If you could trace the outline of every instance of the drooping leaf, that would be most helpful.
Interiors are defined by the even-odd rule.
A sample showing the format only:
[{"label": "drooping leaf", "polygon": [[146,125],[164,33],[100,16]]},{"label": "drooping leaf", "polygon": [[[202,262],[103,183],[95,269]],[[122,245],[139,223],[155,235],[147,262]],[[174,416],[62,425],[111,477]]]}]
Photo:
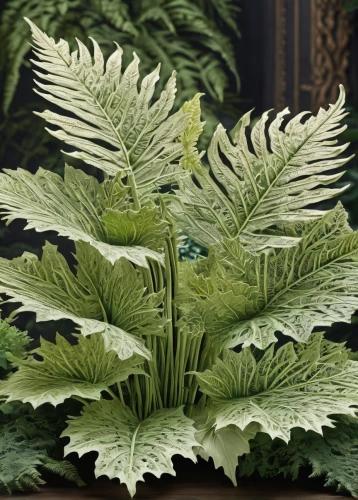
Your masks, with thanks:
[{"label": "drooping leaf", "polygon": [[42,357],[42,362],[30,357],[26,360],[12,359],[18,364],[19,368],[9,379],[0,385],[0,393],[8,396],[7,402],[18,400],[24,403],[29,402],[35,408],[47,402],[56,406],[72,396],[79,396],[86,399],[97,400],[101,398],[101,392],[116,383],[127,379],[130,374],[144,372],[137,366],[144,362],[143,358],[137,356],[124,360],[120,360],[114,351],[106,352],[102,335],[95,334],[87,338],[79,336],[77,345],[73,346],[62,337],[57,334],[56,345],[41,338],[41,347],[32,352]]},{"label": "drooping leaf", "polygon": [[354,497],[358,496],[357,469],[358,423],[356,417],[336,416],[336,428],[325,428],[322,436],[312,432],[305,432],[300,429],[293,429],[292,437],[288,445],[280,440],[271,440],[267,435],[259,434],[251,443],[251,452],[240,459],[239,470],[241,476],[251,476],[255,470],[263,477],[272,477],[282,474],[286,477],[297,479],[301,467],[312,466],[312,473],[310,477],[325,476],[325,486],[334,487],[340,492],[348,490]]},{"label": "drooping leaf", "polygon": [[223,359],[218,359],[212,369],[197,374],[202,392],[210,397],[212,407],[208,418],[215,420],[215,429],[221,429],[233,424],[243,431],[252,423],[258,423],[260,431],[288,442],[290,438],[292,428],[298,427],[322,434],[322,426],[334,427],[334,420],[329,416],[336,414],[355,415],[355,407],[358,403],[358,363],[348,359],[348,350],[342,345],[323,340],[323,334],[314,334],[307,344],[286,344],[274,352],[274,345],[264,352],[258,353],[246,347],[239,354],[229,350],[224,350]]},{"label": "drooping leaf", "polygon": [[198,455],[207,461],[212,458],[216,469],[223,466],[224,472],[231,480],[235,486],[237,486],[236,475],[236,470],[238,463],[238,457],[250,452],[250,448],[249,441],[255,437],[258,427],[254,424],[248,427],[243,431],[236,426],[232,425],[216,430],[215,427],[215,421],[207,419],[207,410],[195,420],[195,426],[197,430],[195,437],[202,446],[195,449]]},{"label": "drooping leaf", "polygon": [[173,204],[173,210],[182,229],[204,246],[211,246],[221,242],[223,238],[233,239],[240,237],[241,242],[251,250],[261,250],[267,247],[290,247],[300,241],[285,234],[284,227],[302,221],[310,221],[321,217],[322,211],[304,208],[308,205],[331,198],[342,192],[346,187],[333,189],[322,187],[338,180],[343,175],[342,171],[326,175],[322,173],[340,168],[350,159],[338,157],[349,145],[336,146],[335,137],[345,129],[340,123],[344,116],[344,90],[341,85],[338,101],[326,111],[321,109],[316,117],[311,117],[302,124],[301,120],[305,113],[301,113],[291,120],[282,132],[281,125],[288,109],[279,113],[268,129],[270,140],[268,147],[266,136],[267,112],[254,126],[251,133],[251,140],[254,153],[250,149],[246,139],[245,131],[250,122],[250,114],[246,114],[236,126],[232,143],[221,125],[217,128],[208,151],[210,174],[204,166],[194,168],[192,178],[187,176],[180,180],[179,203]]},{"label": "drooping leaf", "polygon": [[[143,79],[138,93],[139,72],[138,68],[139,60],[135,53],[133,61],[122,74],[122,50],[117,44],[117,49],[107,61],[105,69],[103,55],[97,43],[93,39],[94,53],[93,58],[84,44],[78,40],[78,51],[70,53],[68,44],[63,39],[57,43],[28,20],[31,27],[35,46],[35,53],[39,60],[32,62],[46,72],[35,72],[38,76],[49,84],[37,82],[39,94],[66,112],[62,114],[48,111],[39,114],[51,124],[57,126],[57,130],[48,129],[51,134],[78,150],[66,154],[80,159],[104,171],[110,175],[134,176],[136,185],[143,195],[151,192],[161,185],[171,182],[178,171],[177,162],[182,152],[182,145],[177,139],[184,129],[187,117],[182,111],[168,117],[173,106],[175,94],[175,74],[172,75],[160,97],[154,104],[150,105],[159,76],[159,66],[150,74]],[[78,118],[70,117],[71,113]]]},{"label": "drooping leaf", "polygon": [[57,252],[56,247],[47,243],[44,248],[41,262],[35,255],[26,253],[22,257],[11,260],[0,259],[0,291],[10,296],[12,302],[23,302],[18,311],[32,311],[36,313],[38,321],[45,321],[63,319],[70,319],[81,327],[81,333],[85,336],[95,333],[102,333],[106,351],[115,350],[121,359],[127,359],[135,353],[149,358],[150,354],[140,336],[153,334],[162,335],[163,324],[158,307],[162,300],[162,293],[150,294],[146,292],[141,274],[125,259],[120,259],[113,265],[88,244],[79,242],[77,246],[77,275],[73,274],[63,256]]},{"label": "drooping leaf", "polygon": [[161,252],[166,223],[160,219],[157,207],[151,203],[136,211],[126,199],[127,189],[116,180],[101,184],[92,176],[87,175],[80,170],[66,165],[64,179],[52,172],[41,169],[34,175],[24,170],[6,170],[4,174],[0,174],[0,208],[8,223],[17,218],[24,218],[28,222],[26,229],[35,229],[39,232],[53,230],[75,241],[84,241],[89,243],[113,264],[118,259],[123,257],[140,266],[147,267],[147,256],[162,263],[163,259]]},{"label": "drooping leaf", "polygon": [[106,475],[110,478],[117,478],[126,485],[132,497],[135,493],[137,481],[143,481],[143,475],[148,472],[159,478],[164,473],[175,475],[171,460],[173,455],[179,454],[186,458],[196,461],[192,448],[198,444],[194,437],[195,431],[191,420],[184,416],[182,407],[176,408],[166,408],[156,411],[143,421],[139,420],[128,407],[115,400],[102,400],[92,403],[83,409],[82,415],[69,421],[68,427],[62,434],[70,438],[70,442],[65,448],[65,453],[77,452],[80,456],[91,451],[95,451],[99,454],[96,464],[96,476]]},{"label": "drooping leaf", "polygon": [[347,214],[339,203],[336,208],[319,220],[309,224],[301,224],[292,234],[299,234],[302,239],[296,247],[285,249],[274,249],[255,255],[245,250],[239,241],[226,240],[206,258],[194,264],[185,263],[182,273],[181,307],[184,313],[183,322],[188,324],[193,332],[205,330],[214,343],[226,347],[255,345],[262,350],[276,340],[275,332],[279,331],[299,341],[307,341],[314,327],[330,326],[334,322],[350,322],[351,316],[358,307],[358,234],[350,229],[347,223]]}]

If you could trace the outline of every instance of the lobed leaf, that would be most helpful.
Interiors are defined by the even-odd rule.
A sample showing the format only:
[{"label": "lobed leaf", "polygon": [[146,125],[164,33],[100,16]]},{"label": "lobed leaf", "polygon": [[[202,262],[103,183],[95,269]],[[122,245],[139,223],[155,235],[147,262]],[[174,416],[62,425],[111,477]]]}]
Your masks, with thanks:
[{"label": "lobed leaf", "polygon": [[173,455],[179,454],[186,458],[196,461],[192,448],[198,444],[194,437],[195,430],[190,419],[184,416],[182,407],[176,408],[166,408],[156,411],[144,420],[140,421],[129,408],[115,400],[102,400],[92,403],[84,408],[80,417],[74,417],[68,421],[68,426],[62,435],[70,438],[70,442],[65,448],[65,453],[77,452],[80,457],[84,454],[93,451],[98,452],[98,458],[96,462],[96,476],[107,475],[110,479],[117,478],[126,485],[132,497],[136,491],[136,483],[143,480],[144,473],[151,473],[158,478],[164,473],[175,474],[171,460]]},{"label": "lobed leaf", "polygon": [[101,184],[92,176],[66,165],[64,179],[52,172],[40,169],[34,175],[24,170],[5,170],[5,174],[0,174],[0,208],[8,223],[17,218],[25,218],[28,223],[25,229],[35,229],[40,232],[52,230],[75,241],[88,242],[113,264],[122,256],[139,266],[148,267],[147,257],[163,263],[162,250],[166,224],[160,217],[159,210],[153,203],[149,203],[136,211],[127,199],[128,191],[117,179]]},{"label": "lobed leaf", "polygon": [[0,384],[1,394],[8,395],[7,402],[18,400],[24,403],[30,402],[34,408],[46,403],[51,403],[54,407],[73,396],[94,400],[100,399],[101,393],[113,384],[126,380],[131,373],[144,374],[143,370],[138,367],[144,360],[137,355],[125,360],[121,360],[114,351],[106,352],[102,335],[95,334],[87,338],[80,336],[77,345],[72,345],[58,334],[56,338],[56,345],[41,338],[41,346],[32,352],[41,357],[41,362],[31,356],[25,360],[12,358],[19,368],[8,380]]},{"label": "lobed leaf", "polygon": [[23,302],[18,311],[35,311],[38,321],[69,319],[80,326],[82,335],[86,336],[96,333],[102,333],[106,351],[114,350],[122,360],[129,358],[135,353],[147,358],[151,355],[141,339],[142,335],[162,335],[164,323],[160,315],[159,307],[162,301],[162,292],[155,294],[148,294],[144,286],[142,275],[125,259],[120,259],[113,265],[91,246],[85,243],[78,243],[76,256],[78,264],[76,269],[77,273],[73,274],[63,256],[57,252],[56,247],[48,243],[44,247],[41,261],[33,254],[25,253],[22,257],[11,260],[0,259],[0,291],[10,296],[12,302]]},{"label": "lobed leaf", "polygon": [[336,414],[355,415],[355,407],[358,403],[358,364],[348,359],[348,350],[342,345],[323,340],[322,334],[314,334],[307,344],[286,344],[275,352],[273,345],[264,352],[258,353],[246,347],[240,354],[227,349],[223,353],[223,358],[217,360],[212,369],[197,374],[201,391],[210,397],[212,404],[208,419],[213,419],[217,430],[233,425],[244,431],[250,424],[257,423],[260,431],[269,434],[272,439],[279,438],[288,442],[293,428],[298,427],[322,434],[322,426],[334,427],[334,420],[328,416]]},{"label": "lobed leaf", "polygon": [[247,346],[252,344],[261,349],[278,340],[274,332],[279,331],[299,341],[307,341],[314,327],[330,326],[333,322],[350,322],[351,316],[358,307],[358,234],[350,229],[347,223],[347,214],[339,203],[336,208],[319,220],[310,224],[304,223],[288,234],[300,234],[301,242],[293,248],[275,249],[254,255],[246,250],[238,241],[225,239],[221,245],[212,249],[207,259],[202,259],[194,264],[184,264],[181,273],[181,292],[179,304],[183,312],[183,323],[187,323],[193,332],[205,331],[212,341],[220,346],[234,347],[240,344]]}]

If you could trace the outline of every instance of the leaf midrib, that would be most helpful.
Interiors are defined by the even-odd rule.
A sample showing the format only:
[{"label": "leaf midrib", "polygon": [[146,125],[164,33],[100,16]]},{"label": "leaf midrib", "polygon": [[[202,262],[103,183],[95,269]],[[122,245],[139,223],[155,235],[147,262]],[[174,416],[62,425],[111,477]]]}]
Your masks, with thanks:
[{"label": "leaf midrib", "polygon": [[288,157],[285,164],[282,169],[278,175],[269,186],[267,190],[263,194],[246,218],[244,222],[240,228],[238,234],[239,236],[243,232],[245,228],[252,219],[252,217],[261,205],[266,196],[276,184],[288,166],[290,161],[294,158],[296,154],[300,151],[311,137],[329,120],[336,110],[335,106],[332,110],[332,113],[327,116],[325,120],[318,125],[306,138],[295,152],[295,153]]}]

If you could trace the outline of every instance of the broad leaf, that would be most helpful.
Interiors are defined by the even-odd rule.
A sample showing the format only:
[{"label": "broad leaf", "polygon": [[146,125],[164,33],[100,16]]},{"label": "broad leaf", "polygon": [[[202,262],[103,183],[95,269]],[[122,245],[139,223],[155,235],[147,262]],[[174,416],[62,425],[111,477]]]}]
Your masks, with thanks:
[{"label": "broad leaf", "polygon": [[31,403],[34,408],[48,402],[56,406],[72,396],[79,396],[86,399],[97,400],[101,398],[101,392],[116,383],[127,379],[130,374],[144,372],[137,366],[143,363],[144,359],[137,356],[124,360],[120,360],[114,351],[106,352],[102,336],[96,333],[88,338],[79,336],[77,345],[72,345],[61,336],[57,334],[56,345],[41,338],[41,347],[32,352],[42,357],[41,362],[31,356],[26,360],[11,358],[20,367],[9,379],[0,385],[0,393],[9,396],[7,402],[18,400]]},{"label": "broad leaf", "polygon": [[92,247],[85,243],[78,243],[76,257],[78,262],[76,275],[72,273],[64,257],[56,251],[56,247],[47,243],[44,248],[41,261],[33,254],[25,253],[22,257],[11,260],[0,259],[0,291],[12,297],[11,302],[23,302],[18,311],[32,311],[36,313],[38,321],[45,321],[63,319],[69,319],[81,326],[81,333],[85,336],[95,333],[102,333],[106,351],[115,350],[121,359],[127,359],[135,353],[150,358],[150,354],[140,336],[154,334],[163,334],[163,322],[158,307],[162,301],[162,294],[148,294],[144,286],[142,275],[125,259],[119,259],[113,266]]},{"label": "broad leaf", "polygon": [[126,199],[127,189],[116,180],[109,181],[101,184],[93,177],[79,170],[66,165],[64,179],[52,172],[40,168],[35,175],[21,169],[15,170],[6,170],[4,174],[0,174],[0,208],[8,223],[17,218],[26,219],[28,223],[25,229],[35,229],[40,232],[52,230],[75,241],[84,241],[89,243],[113,264],[118,259],[123,257],[140,266],[148,267],[147,257],[163,262],[162,250],[166,224],[160,217],[156,205],[149,203],[136,211]]},{"label": "broad leaf", "polygon": [[262,477],[272,477],[282,474],[296,480],[302,467],[312,466],[312,472],[310,477],[325,476],[325,486],[334,487],[340,492],[348,490],[354,498],[358,496],[358,483],[356,471],[358,466],[358,457],[357,453],[358,443],[358,422],[357,418],[345,416],[337,416],[335,428],[325,428],[322,436],[312,432],[305,432],[296,428],[292,433],[292,437],[288,445],[280,440],[272,440],[266,435],[260,434],[250,443],[252,450],[240,460],[239,468],[240,476],[249,476],[255,472],[259,472]]},{"label": "broad leaf", "polygon": [[117,478],[128,487],[129,493],[133,496],[136,491],[136,483],[143,480],[144,473],[150,473],[159,478],[164,473],[175,475],[171,460],[173,455],[179,454],[186,458],[196,461],[192,448],[198,444],[194,437],[195,431],[191,420],[184,416],[182,407],[178,408],[166,408],[155,412],[143,421],[138,420],[129,408],[115,400],[100,400],[84,408],[81,416],[68,421],[68,428],[61,434],[70,438],[70,442],[65,448],[65,453],[77,452],[81,456],[88,452],[94,451],[98,452],[98,458],[96,462],[96,477],[106,475],[110,478]]},{"label": "broad leaf", "polygon": [[236,475],[236,470],[238,463],[238,457],[250,452],[250,448],[249,441],[255,437],[258,427],[254,424],[249,426],[243,431],[236,426],[232,425],[216,430],[214,420],[207,420],[207,410],[203,415],[195,419],[195,426],[197,430],[195,437],[202,446],[195,449],[198,455],[207,461],[212,458],[216,469],[223,466],[224,472],[231,480],[235,486],[237,486]]},{"label": "broad leaf", "polygon": [[314,327],[329,326],[335,322],[350,322],[351,316],[358,307],[358,234],[349,228],[345,211],[340,204],[319,221],[299,226],[290,234],[299,234],[302,238],[301,242],[293,248],[267,251],[255,256],[244,249],[238,241],[224,240],[223,245],[213,249],[208,259],[201,259],[194,265],[184,264],[182,272],[181,307],[184,313],[183,323],[188,323],[192,332],[205,330],[215,344],[228,347],[253,344],[261,349],[276,341],[275,331],[279,331],[299,341],[307,341]]},{"label": "broad leaf", "polygon": [[251,133],[252,153],[247,141],[245,132],[250,122],[250,113],[243,116],[234,130],[232,143],[221,124],[217,129],[208,151],[210,174],[204,166],[199,167],[193,163],[193,176],[181,179],[178,194],[181,203],[173,203],[173,210],[183,230],[204,246],[211,246],[220,242],[224,238],[236,238],[240,236],[241,242],[251,250],[261,250],[267,247],[290,247],[300,241],[286,235],[282,229],[289,224],[317,219],[324,212],[305,208],[309,205],[331,198],[342,192],[346,187],[334,189],[321,187],[337,181],[342,175],[342,170],[323,176],[324,172],[338,169],[350,159],[338,157],[348,146],[336,146],[335,137],[346,129],[339,124],[344,117],[344,90],[341,85],[338,101],[327,110],[320,109],[318,115],[302,122],[303,112],[290,121],[282,132],[281,127],[287,109],[279,113],[268,129],[270,140],[268,147],[266,136],[267,112],[254,126]]},{"label": "broad leaf", "polygon": [[137,187],[143,195],[151,192],[161,185],[171,182],[178,172],[178,160],[182,153],[182,144],[177,140],[185,127],[187,116],[181,111],[167,118],[173,106],[175,95],[175,74],[170,78],[165,89],[155,103],[150,105],[159,76],[159,66],[142,80],[139,93],[138,88],[139,73],[138,68],[139,60],[135,53],[133,61],[122,74],[122,50],[117,44],[117,50],[108,58],[105,69],[103,55],[97,43],[93,39],[94,53],[93,58],[83,43],[78,40],[78,51],[70,53],[68,43],[62,39],[57,43],[34,25],[31,21],[27,20],[31,27],[35,46],[34,51],[39,60],[32,62],[44,71],[35,73],[42,79],[50,84],[36,82],[39,88],[38,93],[64,111],[62,114],[46,111],[39,114],[51,124],[57,126],[57,130],[48,130],[51,134],[78,150],[68,154],[100,169],[110,175],[134,176]]},{"label": "broad leaf", "polygon": [[279,438],[287,442],[290,438],[291,429],[297,427],[322,433],[322,426],[334,427],[334,420],[328,417],[335,414],[355,415],[355,407],[358,403],[358,363],[347,359],[349,351],[342,345],[323,340],[322,334],[315,334],[307,344],[286,344],[275,352],[273,345],[264,352],[259,353],[248,348],[238,353],[225,349],[222,359],[218,359],[212,369],[197,374],[201,391],[209,396],[212,402],[212,408],[209,414],[209,419],[214,419],[217,430],[233,424],[243,431],[251,424],[255,422],[259,425],[259,430],[267,433],[273,438]]}]

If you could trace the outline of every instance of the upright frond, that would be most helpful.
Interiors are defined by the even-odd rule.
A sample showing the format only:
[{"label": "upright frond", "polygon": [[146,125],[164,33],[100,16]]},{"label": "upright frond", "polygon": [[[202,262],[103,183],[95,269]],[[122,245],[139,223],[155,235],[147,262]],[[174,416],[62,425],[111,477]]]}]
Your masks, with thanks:
[{"label": "upright frond", "polygon": [[45,72],[35,71],[37,75],[49,84],[37,82],[38,93],[65,112],[61,114],[46,110],[40,115],[51,124],[57,126],[57,130],[48,129],[51,134],[78,150],[68,154],[100,169],[112,176],[134,176],[137,189],[144,195],[149,193],[161,185],[171,182],[178,171],[177,163],[182,151],[182,144],[176,140],[184,129],[187,117],[182,111],[169,116],[174,103],[175,93],[175,73],[169,80],[159,99],[151,105],[156,83],[159,78],[159,66],[143,79],[138,93],[139,69],[139,60],[135,53],[132,62],[122,74],[122,49],[118,46],[105,65],[103,55],[97,43],[93,39],[94,53],[93,58],[84,44],[78,40],[78,50],[71,54],[67,42],[61,40],[57,43],[28,20],[32,30],[35,52],[39,59],[32,62]]},{"label": "upright frond", "polygon": [[284,228],[289,224],[317,219],[324,212],[304,207],[331,198],[343,192],[346,187],[333,189],[322,187],[337,181],[343,174],[342,170],[324,175],[328,171],[337,170],[351,158],[339,157],[349,145],[337,146],[335,138],[347,127],[340,124],[344,116],[344,90],[341,85],[338,101],[327,110],[321,109],[318,114],[302,123],[303,112],[292,119],[282,131],[281,126],[288,109],[279,113],[268,129],[270,141],[268,146],[266,137],[268,113],[264,113],[251,132],[252,153],[246,138],[246,129],[250,123],[250,113],[243,116],[234,130],[232,143],[221,124],[217,128],[208,151],[210,172],[203,166],[194,170],[192,178],[187,176],[181,180],[178,193],[182,206],[175,204],[174,211],[183,230],[206,246],[211,246],[227,238],[234,239],[239,237],[242,244],[255,251],[271,247],[290,247],[299,241],[284,234]]}]

